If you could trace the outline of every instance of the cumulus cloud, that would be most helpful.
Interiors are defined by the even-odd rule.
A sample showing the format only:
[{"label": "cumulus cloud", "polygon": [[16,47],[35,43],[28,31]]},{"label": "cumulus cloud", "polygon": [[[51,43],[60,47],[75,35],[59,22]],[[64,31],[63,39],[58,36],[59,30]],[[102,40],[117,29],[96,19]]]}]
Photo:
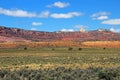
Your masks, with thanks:
[{"label": "cumulus cloud", "polygon": [[41,26],[43,24],[40,22],[32,22],[32,26]]},{"label": "cumulus cloud", "polygon": [[7,15],[8,16],[21,17],[35,17],[37,15],[34,13],[29,12],[22,10],[14,9],[13,11],[11,8],[11,10],[0,8],[0,14]]},{"label": "cumulus cloud", "polygon": [[72,29],[63,29],[60,31],[65,32],[74,32],[74,30]]},{"label": "cumulus cloud", "polygon": [[71,4],[67,3],[58,1],[59,2],[56,2],[50,5],[47,5],[47,7],[53,7],[64,8],[69,6]]},{"label": "cumulus cloud", "polygon": [[108,16],[99,16],[99,17],[95,19],[99,20],[103,20],[108,19]]},{"label": "cumulus cloud", "polygon": [[0,14],[7,15],[7,16],[20,17],[32,17],[43,18],[47,18],[48,17],[50,12],[48,11],[44,11],[38,14],[32,12],[24,11],[26,10],[14,9],[6,9],[0,8]]},{"label": "cumulus cloud", "polygon": [[55,18],[73,18],[73,17],[82,15],[82,13],[76,12],[70,12],[65,14],[63,13],[54,13],[50,15],[50,17]]},{"label": "cumulus cloud", "polygon": [[120,33],[120,29],[118,29],[110,28],[110,31],[118,33]]},{"label": "cumulus cloud", "polygon": [[111,19],[109,20],[105,20],[101,23],[103,24],[114,25],[120,25],[120,19]]},{"label": "cumulus cloud", "polygon": [[99,13],[92,14],[91,17],[93,20],[102,20],[109,19],[108,15],[111,13],[107,12],[97,12]]}]

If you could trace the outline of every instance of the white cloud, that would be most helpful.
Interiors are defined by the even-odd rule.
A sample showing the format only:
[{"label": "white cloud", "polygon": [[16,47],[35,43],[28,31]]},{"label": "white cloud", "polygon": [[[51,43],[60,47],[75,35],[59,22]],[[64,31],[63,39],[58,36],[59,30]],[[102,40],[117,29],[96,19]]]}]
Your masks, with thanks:
[{"label": "white cloud", "polygon": [[102,15],[109,15],[111,13],[107,12],[97,12],[99,13],[92,14],[91,18],[92,17],[96,17]]},{"label": "white cloud", "polygon": [[6,9],[0,8],[0,14],[7,15],[7,16],[20,17],[32,17],[43,18],[47,18],[49,16],[50,12],[48,11],[44,11],[39,14],[33,13],[34,12],[29,12],[24,10],[16,9]]},{"label": "white cloud", "polygon": [[32,26],[41,26],[43,24],[40,22],[32,22]]},{"label": "white cloud", "polygon": [[43,13],[42,11],[38,17],[42,18],[46,18],[49,17],[50,12],[48,11],[43,11]]},{"label": "white cloud", "polygon": [[120,33],[120,29],[118,29],[110,28],[110,31],[118,33]]},{"label": "white cloud", "polygon": [[103,20],[108,19],[108,16],[99,16],[99,17],[95,19],[99,20]]},{"label": "white cloud", "polygon": [[38,30],[36,28],[32,28],[29,30],[34,30],[32,31]]},{"label": "white cloud", "polygon": [[73,17],[82,15],[82,13],[76,12],[70,12],[65,14],[63,13],[54,13],[50,15],[50,17],[55,18],[73,18]]},{"label": "white cloud", "polygon": [[111,13],[107,12],[99,12],[97,13],[91,15],[91,16],[93,20],[102,20],[109,19],[108,15]]},{"label": "white cloud", "polygon": [[76,12],[69,12],[65,14],[66,13],[51,13],[48,11],[44,11],[38,14],[32,12],[24,11],[26,10],[14,9],[6,9],[0,8],[0,14],[1,14],[14,17],[29,17],[42,18],[49,18],[47,17],[56,18],[72,18],[73,17],[82,15],[82,13]]},{"label": "white cloud", "polygon": [[34,13],[28,12],[23,10],[19,10],[17,9],[11,10],[0,8],[0,14],[3,14],[8,16],[21,17],[35,17],[37,15]]},{"label": "white cloud", "polygon": [[82,25],[75,25],[74,28],[88,28],[88,26]]},{"label": "white cloud", "polygon": [[109,19],[111,20],[106,20],[102,22],[102,24],[115,25],[120,25],[120,19]]},{"label": "white cloud", "polygon": [[72,29],[62,29],[61,32],[74,32],[74,30]]},{"label": "white cloud", "polygon": [[47,7],[53,7],[64,8],[69,6],[71,4],[67,3],[58,1],[59,2],[56,2],[50,5],[47,5]]}]

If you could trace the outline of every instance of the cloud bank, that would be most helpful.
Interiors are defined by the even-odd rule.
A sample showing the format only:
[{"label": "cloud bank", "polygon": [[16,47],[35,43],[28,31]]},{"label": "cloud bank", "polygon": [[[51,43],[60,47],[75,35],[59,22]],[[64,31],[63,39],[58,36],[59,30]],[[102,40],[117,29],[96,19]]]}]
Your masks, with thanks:
[{"label": "cloud bank", "polygon": [[106,20],[102,22],[102,24],[113,25],[120,25],[120,19],[109,19],[111,20]]},{"label": "cloud bank", "polygon": [[24,10],[16,9],[8,9],[0,8],[0,14],[7,15],[7,16],[20,17],[34,17],[43,18],[47,18],[48,17],[50,12],[48,11],[44,11],[39,14],[33,13],[34,12],[29,12]]},{"label": "cloud bank", "polygon": [[42,12],[38,14],[32,12],[24,11],[26,10],[15,9],[11,10],[13,9],[6,9],[0,8],[0,14],[14,17],[28,17],[33,18],[31,17],[40,18],[48,18],[49,17],[57,19],[61,18],[65,19],[64,18],[68,19],[66,18],[71,18],[80,16],[83,14],[79,12],[75,12],[61,13],[51,13],[48,11],[42,11]]},{"label": "cloud bank", "polygon": [[34,13],[28,12],[23,10],[19,10],[17,9],[11,10],[0,8],[0,14],[7,15],[8,16],[21,17],[35,17],[37,15]]}]

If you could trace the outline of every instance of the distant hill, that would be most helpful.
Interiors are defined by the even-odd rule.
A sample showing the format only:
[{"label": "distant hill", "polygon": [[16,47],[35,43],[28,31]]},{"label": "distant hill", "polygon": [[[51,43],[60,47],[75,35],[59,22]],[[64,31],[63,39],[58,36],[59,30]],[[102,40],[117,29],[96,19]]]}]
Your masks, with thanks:
[{"label": "distant hill", "polygon": [[0,26],[0,41],[2,42],[6,41],[4,42],[20,42],[24,41],[22,42],[31,41],[54,41],[59,40],[57,41],[62,40],[77,41],[111,41],[120,40],[120,34],[118,33],[116,33],[106,30],[101,31],[97,30],[86,32],[79,32],[81,31],[75,32],[52,32],[36,31],[26,30],[15,28],[10,28],[2,26]]}]

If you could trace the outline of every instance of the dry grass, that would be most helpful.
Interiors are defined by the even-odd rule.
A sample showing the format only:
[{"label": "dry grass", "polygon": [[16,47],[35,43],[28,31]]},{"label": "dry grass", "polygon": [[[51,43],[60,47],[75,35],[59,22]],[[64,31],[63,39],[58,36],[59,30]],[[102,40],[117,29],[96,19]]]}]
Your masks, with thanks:
[{"label": "dry grass", "polygon": [[86,41],[88,42],[84,42],[81,44],[87,47],[100,47],[113,48],[120,48],[120,41]]}]

